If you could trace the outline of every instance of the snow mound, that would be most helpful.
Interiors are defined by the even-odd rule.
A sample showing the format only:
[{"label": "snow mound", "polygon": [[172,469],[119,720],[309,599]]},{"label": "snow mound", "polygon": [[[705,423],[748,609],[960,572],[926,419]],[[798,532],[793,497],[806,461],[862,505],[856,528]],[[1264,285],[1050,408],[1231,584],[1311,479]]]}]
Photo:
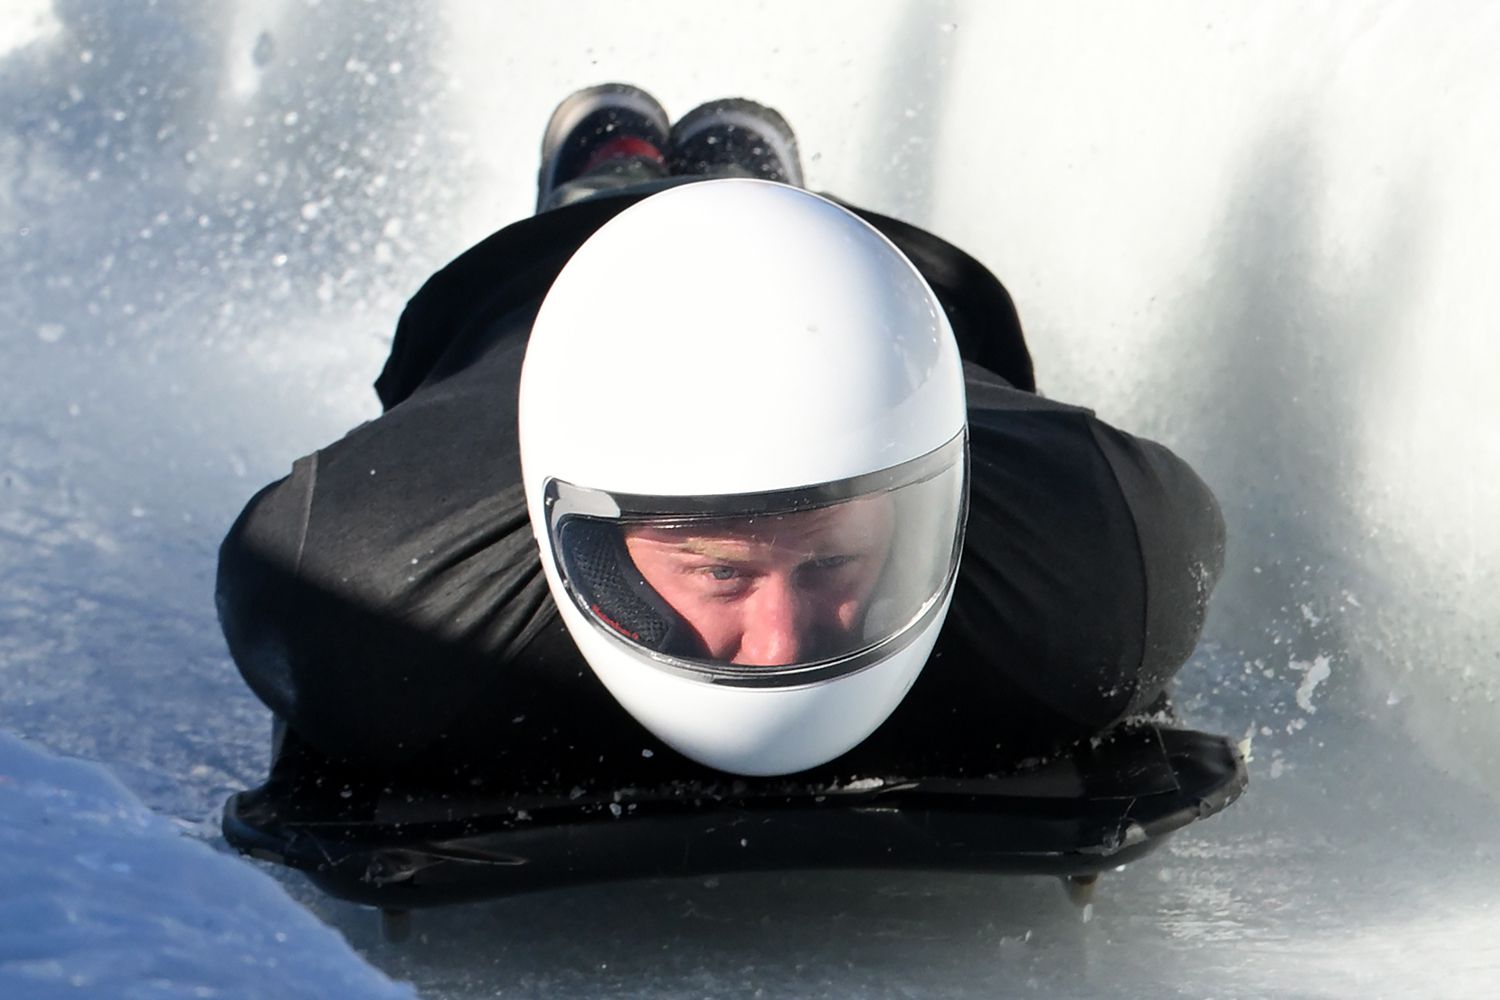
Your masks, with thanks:
[{"label": "snow mound", "polygon": [[417,994],[364,964],[341,937],[291,900],[274,880],[247,865],[179,834],[169,821],[153,813],[100,766],[52,755],[12,736],[0,735],[0,905],[0,996],[20,1000],[62,997],[326,998],[330,997],[413,998]]}]

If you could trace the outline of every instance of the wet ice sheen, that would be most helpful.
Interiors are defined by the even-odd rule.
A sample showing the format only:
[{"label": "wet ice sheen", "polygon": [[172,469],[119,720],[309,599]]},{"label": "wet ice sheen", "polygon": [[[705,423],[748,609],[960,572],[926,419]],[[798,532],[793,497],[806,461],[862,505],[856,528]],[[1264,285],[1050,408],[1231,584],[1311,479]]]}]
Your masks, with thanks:
[{"label": "wet ice sheen", "polygon": [[[977,2],[698,4],[643,26],[632,4],[406,6],[394,0],[199,4],[168,0],[152,5],[16,3],[0,15],[0,385],[0,728],[108,765],[135,794],[192,836],[209,836],[218,802],[264,775],[268,720],[227,663],[210,601],[216,544],[251,490],[376,411],[370,390],[401,304],[433,269],[532,203],[537,132],[568,88],[623,77],[653,88],[673,112],[736,92],[776,104],[798,128],[812,185],[947,234],[998,272],[1017,299],[1047,392],[1177,448],[1217,490],[1231,528],[1228,564],[1201,649],[1181,676],[1180,701],[1197,726],[1254,739],[1248,797],[1125,872],[1105,874],[1087,924],[1050,881],[925,873],[762,875],[589,887],[420,915],[407,946],[382,946],[368,912],[321,898],[293,875],[284,884],[387,973],[416,981],[424,996],[648,996],[1489,997],[1500,974],[1497,843],[1500,815],[1500,521],[1500,350],[1492,333],[1500,114],[1491,68],[1500,12],[1479,0],[1439,13],[1373,0],[1289,12],[1278,5],[1021,7]],[[220,920],[254,965],[287,944],[246,931],[229,899],[242,886],[219,866],[193,919]],[[58,983],[98,973],[86,933],[0,967]],[[161,870],[148,854],[125,859],[91,846],[37,868],[129,881]],[[0,909],[0,943],[65,920],[79,893],[39,887],[24,912]],[[151,975],[160,930],[110,889],[87,898],[148,953],[116,975]],[[82,838],[94,821],[76,817],[59,828]]]}]

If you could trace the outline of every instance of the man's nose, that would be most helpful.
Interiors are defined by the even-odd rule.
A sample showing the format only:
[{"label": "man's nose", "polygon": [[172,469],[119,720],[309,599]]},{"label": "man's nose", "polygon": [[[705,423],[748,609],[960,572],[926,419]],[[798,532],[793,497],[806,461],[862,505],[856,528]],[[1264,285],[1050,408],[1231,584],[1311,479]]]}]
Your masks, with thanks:
[{"label": "man's nose", "polygon": [[797,663],[802,653],[805,611],[801,598],[789,575],[771,574],[763,578],[745,606],[742,635],[739,652],[732,662],[750,665],[776,666]]}]

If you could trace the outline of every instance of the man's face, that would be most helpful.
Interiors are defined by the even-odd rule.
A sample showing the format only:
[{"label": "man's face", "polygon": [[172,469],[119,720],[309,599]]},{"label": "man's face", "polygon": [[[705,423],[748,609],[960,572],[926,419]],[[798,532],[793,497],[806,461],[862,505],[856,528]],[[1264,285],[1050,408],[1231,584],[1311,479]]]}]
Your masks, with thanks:
[{"label": "man's face", "polygon": [[873,592],[890,551],[894,523],[891,498],[881,494],[811,511],[699,525],[627,527],[625,535],[628,552],[645,581],[698,633],[713,660],[748,665],[781,666],[820,659],[849,649],[859,634]]}]

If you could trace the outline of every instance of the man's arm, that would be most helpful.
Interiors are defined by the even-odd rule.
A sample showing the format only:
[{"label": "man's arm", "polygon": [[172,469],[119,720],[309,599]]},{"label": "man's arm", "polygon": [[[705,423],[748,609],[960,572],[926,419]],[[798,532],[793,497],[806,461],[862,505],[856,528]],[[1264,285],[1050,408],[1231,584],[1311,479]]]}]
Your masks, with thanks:
[{"label": "man's arm", "polygon": [[496,693],[521,650],[553,616],[521,493],[512,442],[492,432],[493,389],[476,389],[486,405],[476,414],[462,385],[431,391],[296,464],[291,475],[260,492],[248,505],[221,547],[217,595],[220,618],[231,653],[252,690],[299,734],[326,753],[393,762],[412,755],[447,732],[457,719]]},{"label": "man's arm", "polygon": [[970,370],[971,506],[964,555],[950,619],[950,652],[995,673],[1003,689],[1052,713],[1059,725],[1082,731],[1096,731],[1149,702],[1193,651],[1222,562],[1223,524],[1211,493],[1187,465],[1165,448],[1102,424],[1091,412],[1019,392],[981,370]]},{"label": "man's arm", "polygon": [[1135,693],[1126,711],[1143,708],[1193,652],[1201,633],[1211,592],[1221,576],[1224,561],[1225,527],[1216,498],[1190,466],[1167,448],[1096,421],[1090,426],[1100,450],[1110,465],[1134,520],[1146,584],[1146,600],[1142,657]]}]

